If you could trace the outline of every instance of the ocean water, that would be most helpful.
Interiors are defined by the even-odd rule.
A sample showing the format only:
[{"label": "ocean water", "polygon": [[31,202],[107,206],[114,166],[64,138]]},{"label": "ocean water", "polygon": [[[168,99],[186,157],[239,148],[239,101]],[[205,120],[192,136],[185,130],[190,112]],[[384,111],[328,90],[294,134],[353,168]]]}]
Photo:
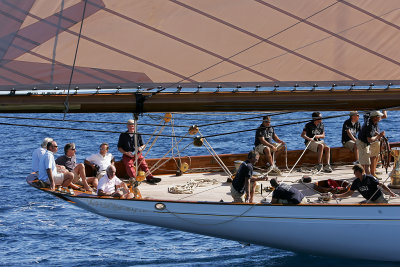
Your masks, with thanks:
[{"label": "ocean water", "polygon": [[[110,145],[110,151],[118,161],[121,157],[116,148],[119,132],[125,131],[125,121],[132,118],[132,114],[68,114],[65,120],[77,120],[86,122],[54,121],[63,119],[63,114],[1,114],[0,119],[0,143],[2,149],[0,155],[0,266],[139,266],[143,265],[160,266],[341,266],[397,266],[396,264],[356,260],[340,259],[296,253],[272,248],[253,245],[247,246],[234,241],[225,240],[150,226],[110,219],[86,212],[50,195],[28,186],[24,180],[31,170],[31,152],[40,145],[42,139],[47,136],[53,137],[61,147],[57,155],[62,155],[62,146],[68,142],[76,142],[78,162],[82,162],[85,157],[98,151],[99,144],[107,141]],[[203,136],[218,135],[207,139],[217,153],[246,153],[252,148],[254,140],[254,129],[258,127],[261,120],[258,113],[235,114],[223,113],[210,114],[174,114],[174,128],[166,127],[162,133],[168,135],[185,136],[190,125],[212,125],[199,127]],[[304,149],[304,144],[300,134],[305,123],[298,121],[308,120],[311,115],[308,111],[272,116],[272,125],[291,124],[287,126],[276,126],[276,132],[288,145],[288,149]],[[341,123],[347,118],[346,112],[324,112],[324,116],[344,116],[325,120],[326,134],[326,141],[331,147],[340,146]],[[389,117],[380,123],[381,129],[385,131],[390,141],[400,141],[400,111],[389,111]],[[182,139],[178,150],[174,149],[174,154],[189,155],[203,155],[208,153],[205,149],[191,146],[183,148],[191,143],[191,139]],[[165,154],[171,146],[171,137],[160,137],[147,157],[159,157]],[[141,116],[139,124],[159,124],[161,113]],[[152,134],[157,126],[139,125],[139,132]],[[27,119],[4,118],[4,116],[15,116]],[[46,118],[53,120],[40,121],[34,118]],[[231,120],[234,122],[221,124],[218,122]],[[281,238],[291,238],[283,233]],[[87,129],[92,131],[71,130],[76,129]],[[151,136],[145,135],[145,142]]]}]

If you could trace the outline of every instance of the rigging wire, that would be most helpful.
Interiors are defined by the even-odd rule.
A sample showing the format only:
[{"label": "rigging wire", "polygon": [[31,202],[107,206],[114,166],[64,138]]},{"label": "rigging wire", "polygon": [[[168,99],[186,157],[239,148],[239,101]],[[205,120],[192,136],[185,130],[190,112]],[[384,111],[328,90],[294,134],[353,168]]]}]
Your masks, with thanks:
[{"label": "rigging wire", "polygon": [[69,97],[70,89],[72,81],[74,71],[77,57],[80,40],[82,31],[85,14],[87,4],[87,0],[85,0],[82,16],[82,18],[79,32],[78,37],[75,53],[72,67],[68,88],[66,99],[64,103],[65,108],[64,113],[64,120],[66,116],[66,115],[69,111]]},{"label": "rigging wire", "polygon": [[[65,130],[84,131],[93,132],[116,133],[122,133],[119,131],[102,130],[88,129],[74,128],[62,127],[50,126],[36,125],[32,125],[20,124],[10,123],[0,122],[0,125],[18,126],[25,127],[34,127],[39,128],[56,129]],[[208,138],[227,135],[246,132],[253,131],[255,131],[259,128],[254,128],[252,129],[251,129],[236,131],[222,133],[209,135],[205,135],[204,138]],[[281,124],[280,124],[273,126],[274,128],[302,123],[309,122],[310,120],[309,118],[308,120],[292,122]],[[155,136],[172,137],[187,138],[191,138],[193,137],[183,136],[168,135],[160,134],[154,134],[154,135]],[[328,119],[336,118],[346,116],[348,116],[348,114],[343,114],[345,115],[339,115],[324,117],[325,120]],[[147,135],[153,135],[153,134],[143,133],[138,133],[136,134]]]},{"label": "rigging wire", "polygon": [[261,118],[265,116],[275,116],[285,114],[289,114],[294,112],[282,112],[280,113],[275,113],[263,115],[253,117],[249,118],[245,118],[232,120],[228,120],[212,123],[200,125],[198,125],[198,127],[202,127],[214,125],[228,123],[240,121],[243,121],[248,120]]},{"label": "rigging wire", "polygon": [[[105,124],[109,124],[126,125],[126,122],[117,122],[97,121],[77,120],[52,119],[48,118],[37,118],[25,117],[5,116],[1,116],[0,114],[0,118],[16,119],[31,120],[53,121],[68,122],[86,123]],[[139,126],[155,126],[159,127],[160,126],[165,126],[161,124],[140,124],[138,123]],[[175,125],[175,127],[183,127],[187,128],[191,126],[187,125]]]},{"label": "rigging wire", "polygon": [[[73,128],[61,127],[52,126],[34,125],[20,124],[0,122],[0,125],[15,126],[26,127],[39,128],[52,129],[63,130],[82,131],[92,132],[103,133],[111,133],[120,134],[125,132],[117,131],[106,130],[90,129]],[[192,139],[192,137],[184,136],[174,136],[170,135],[159,134],[154,136],[169,137],[175,137]],[[142,133],[136,132],[135,135],[138,134],[146,136],[153,134]]]},{"label": "rigging wire", "polygon": [[[207,138],[219,136],[240,133],[252,131],[255,131],[259,128],[254,128],[252,129],[242,130],[238,131],[228,132],[216,134],[205,136],[203,137]],[[305,123],[311,121],[310,119],[307,120],[299,121],[280,124],[273,126],[271,126],[275,128],[284,126],[293,125],[301,123]],[[343,114],[345,115],[339,115],[323,117],[324,120],[329,119],[341,117],[346,116],[348,116],[348,114]]]}]

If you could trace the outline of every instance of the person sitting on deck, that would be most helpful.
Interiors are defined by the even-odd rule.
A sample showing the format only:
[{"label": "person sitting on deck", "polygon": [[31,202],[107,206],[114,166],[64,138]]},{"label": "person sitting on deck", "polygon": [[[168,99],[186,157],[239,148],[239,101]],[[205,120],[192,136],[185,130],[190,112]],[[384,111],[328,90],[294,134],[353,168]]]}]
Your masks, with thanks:
[{"label": "person sitting on deck", "polygon": [[47,143],[47,149],[43,156],[41,157],[39,165],[39,179],[45,183],[50,186],[50,190],[55,190],[55,185],[60,185],[64,187],[70,186],[74,177],[73,173],[69,172],[61,173],[62,172],[57,172],[57,168],[56,163],[54,159],[54,153],[58,152],[58,147],[56,141],[52,141]]},{"label": "person sitting on deck", "polygon": [[[266,165],[267,169],[267,173],[273,171],[280,175],[281,173],[277,166],[276,167],[275,161],[279,154],[283,150],[285,146],[285,142],[280,139],[275,132],[273,127],[271,125],[271,116],[264,116],[262,124],[257,128],[255,138],[255,144],[254,142],[255,150],[261,155],[265,155],[267,161]],[[273,141],[278,142],[274,143]]]},{"label": "person sitting on deck", "polygon": [[[325,138],[324,125],[322,121],[322,114],[319,112],[312,112],[312,121],[308,122],[305,126],[302,132],[301,137],[305,139],[305,143],[308,149],[318,154],[318,160],[317,171],[323,171],[328,173],[332,173],[332,169],[330,165],[330,147],[324,143],[321,139]],[[325,158],[326,164],[323,169],[322,158],[325,151]]]},{"label": "person sitting on deck", "polygon": [[114,165],[109,165],[106,170],[106,174],[101,178],[98,185],[97,194],[99,196],[104,196],[119,197],[122,199],[131,199],[134,197],[133,193],[130,193],[128,188],[126,184],[119,179],[115,174],[116,174],[116,169]]},{"label": "person sitting on deck", "polygon": [[90,191],[94,191],[89,185],[89,183],[96,187],[97,187],[98,181],[96,177],[86,177],[86,174],[84,164],[81,163],[79,164],[76,163],[76,148],[74,143],[67,143],[64,148],[64,155],[57,158],[56,163],[61,166],[64,166],[68,171],[74,174],[73,184],[78,184],[83,186],[85,190]]},{"label": "person sitting on deck", "polygon": [[385,135],[385,131],[380,132],[378,124],[384,114],[379,111],[374,111],[370,114],[371,116],[368,123],[364,123],[359,133],[356,143],[359,153],[360,162],[365,170],[366,174],[370,174],[377,177],[376,172],[376,168],[380,151],[380,139]]},{"label": "person sitting on deck", "polygon": [[303,194],[297,189],[287,184],[283,183],[278,183],[276,179],[271,179],[270,182],[271,185],[274,189],[272,196],[271,204],[298,204],[302,203],[305,204],[306,200]]},{"label": "person sitting on deck", "polygon": [[366,200],[361,203],[389,203],[384,197],[382,191],[378,187],[378,185],[388,192],[392,197],[398,196],[393,192],[385,185],[381,183],[373,176],[365,173],[364,169],[361,164],[357,164],[352,167],[356,178],[353,182],[349,191],[341,194],[333,194],[332,197],[335,198],[342,198],[353,195],[354,191],[358,190],[360,193]]},{"label": "person sitting on deck", "polygon": [[266,180],[269,178],[252,178],[253,174],[253,166],[258,162],[259,158],[259,153],[255,151],[250,151],[248,154],[248,158],[246,161],[242,162],[236,173],[231,185],[231,193],[233,200],[233,202],[238,203],[243,203],[247,202],[252,203],[255,189],[255,181],[262,180]]},{"label": "person sitting on deck", "polygon": [[359,115],[357,111],[351,111],[349,115],[351,117],[343,123],[342,132],[342,139],[341,139],[343,146],[353,152],[356,160],[353,164],[358,164],[359,162],[358,163],[359,158],[358,151],[356,144],[357,137],[361,127],[359,120]]},{"label": "person sitting on deck", "polygon": [[44,138],[42,143],[40,147],[34,150],[32,154],[32,172],[34,172],[38,173],[39,169],[39,165],[41,157],[45,154],[47,146],[47,144],[54,140],[51,138],[47,137],[45,138]]},{"label": "person sitting on deck", "polygon": [[107,167],[111,165],[114,165],[114,158],[112,154],[107,151],[109,151],[109,147],[108,143],[103,143],[100,145],[100,149],[99,153],[93,154],[88,157],[83,162],[92,168],[94,173],[96,173],[95,176],[99,179],[105,175]]},{"label": "person sitting on deck", "polygon": [[[135,166],[136,158],[137,153],[137,163],[140,169],[146,173],[146,179],[147,183],[151,184],[155,184],[161,181],[161,178],[157,178],[152,175],[149,169],[145,159],[142,153],[145,147],[143,144],[142,138],[140,134],[135,134],[135,120],[128,120],[127,125],[128,130],[120,135],[118,143],[118,150],[123,154],[122,161],[124,163],[128,176],[131,177],[136,178],[136,170]],[[135,150],[137,146],[138,151]]]}]

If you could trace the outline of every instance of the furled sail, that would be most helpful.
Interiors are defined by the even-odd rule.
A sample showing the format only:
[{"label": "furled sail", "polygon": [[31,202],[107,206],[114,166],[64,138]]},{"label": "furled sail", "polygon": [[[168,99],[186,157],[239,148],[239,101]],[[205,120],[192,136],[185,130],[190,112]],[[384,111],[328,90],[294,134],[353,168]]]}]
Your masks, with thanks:
[{"label": "furled sail", "polygon": [[395,0],[345,1],[322,0],[286,1],[239,0],[120,0],[116,1],[106,0],[1,0],[0,5],[0,90],[67,88],[74,68],[70,87],[95,88],[135,87],[139,85],[143,87],[171,86],[196,87],[199,83],[204,87],[214,87],[218,84],[232,87],[236,84],[270,86],[276,84],[292,86],[297,83],[301,86],[340,84],[364,84],[384,82],[398,84],[400,75],[400,33],[400,2]]}]

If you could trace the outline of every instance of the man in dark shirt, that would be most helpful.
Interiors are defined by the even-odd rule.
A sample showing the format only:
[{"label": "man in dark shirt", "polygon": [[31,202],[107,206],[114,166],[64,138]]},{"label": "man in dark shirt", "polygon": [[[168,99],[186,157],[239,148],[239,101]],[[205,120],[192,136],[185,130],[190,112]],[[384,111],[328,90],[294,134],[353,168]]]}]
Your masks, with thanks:
[{"label": "man in dark shirt", "polygon": [[357,148],[359,152],[359,160],[361,164],[365,170],[366,174],[370,174],[376,177],[376,169],[378,158],[380,151],[380,144],[379,140],[385,135],[385,131],[380,132],[378,125],[378,123],[383,115],[380,111],[373,111],[370,118],[368,123],[364,123],[359,133],[358,138],[356,142]]},{"label": "man in dark shirt", "polygon": [[284,141],[280,140],[276,133],[275,133],[274,129],[271,125],[271,116],[264,116],[262,124],[257,128],[255,138],[255,144],[254,142],[255,150],[261,155],[265,155],[267,162],[267,173],[273,171],[280,175],[280,171],[277,167],[274,161],[278,156],[283,149],[285,144]]},{"label": "man in dark shirt", "polygon": [[305,200],[304,196],[300,191],[293,187],[283,183],[279,184],[276,179],[271,179],[270,181],[271,185],[274,189],[272,196],[271,204],[293,204],[306,203]]},{"label": "man in dark shirt", "polygon": [[[321,139],[325,138],[324,125],[322,121],[322,114],[319,112],[312,112],[312,121],[308,122],[305,126],[302,132],[301,137],[305,139],[305,143],[309,150],[317,153],[318,164],[316,167],[317,171],[332,172],[332,169],[330,165],[330,147],[324,143]],[[322,158],[325,151],[325,158],[326,164],[323,168]]]},{"label": "man in dark shirt", "polygon": [[357,111],[351,111],[349,115],[350,115],[350,118],[346,120],[343,124],[342,131],[342,142],[343,146],[347,148],[354,153],[354,156],[356,160],[353,164],[358,164],[359,157],[358,154],[358,150],[356,144],[357,137],[359,132],[361,128],[361,126],[359,122],[359,115]]},{"label": "man in dark shirt", "polygon": [[64,148],[64,155],[57,158],[55,162],[60,166],[64,166],[66,170],[74,174],[74,178],[72,182],[74,184],[78,184],[83,186],[85,190],[90,191],[94,190],[88,185],[91,184],[97,188],[98,181],[96,177],[86,177],[85,167],[83,163],[77,164],[76,161],[76,148],[74,143],[67,143]]},{"label": "man in dark shirt", "polygon": [[376,178],[371,175],[365,174],[364,168],[359,164],[353,166],[353,170],[356,177],[351,186],[350,190],[344,193],[340,194],[333,194],[332,197],[335,198],[341,198],[349,196],[353,194],[355,190],[358,190],[362,196],[366,199],[365,203],[385,203],[389,202],[384,198],[382,191],[378,187],[378,185],[388,192],[392,197],[398,196],[393,192],[385,185],[379,182]]},{"label": "man in dark shirt", "polygon": [[127,131],[120,134],[118,145],[118,150],[123,154],[122,161],[125,166],[127,174],[131,177],[136,178],[136,172],[135,161],[141,170],[145,172],[146,176],[146,181],[150,184],[155,184],[161,181],[161,178],[157,178],[152,175],[149,169],[145,159],[142,153],[145,147],[142,138],[140,134],[135,134],[136,131],[135,126],[135,120],[128,120],[127,125]]},{"label": "man in dark shirt", "polygon": [[[238,169],[232,182],[231,189],[231,194],[234,202],[238,203],[253,202],[253,198],[255,186],[255,181],[263,180],[267,180],[269,178],[252,178],[253,174],[253,165],[255,165],[259,159],[259,153],[255,151],[250,151],[248,154],[248,159],[242,163]],[[251,188],[251,182],[253,182],[253,187]]]}]

